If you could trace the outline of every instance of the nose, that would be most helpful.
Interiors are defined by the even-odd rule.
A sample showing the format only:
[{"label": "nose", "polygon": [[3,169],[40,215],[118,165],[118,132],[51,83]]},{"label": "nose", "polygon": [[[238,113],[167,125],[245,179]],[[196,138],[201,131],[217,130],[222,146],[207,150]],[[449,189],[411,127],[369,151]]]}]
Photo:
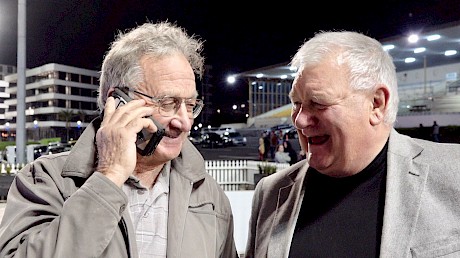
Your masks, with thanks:
[{"label": "nose", "polygon": [[311,113],[307,108],[305,108],[302,106],[298,112],[294,114],[293,115],[292,119],[296,128],[301,129],[307,128],[307,127],[315,124],[316,123],[316,119],[312,111]]},{"label": "nose", "polygon": [[174,125],[182,130],[187,132],[191,130],[192,125],[193,121],[193,118],[190,118],[189,112],[187,110],[185,102],[182,102],[179,107],[176,113],[172,122],[175,121],[177,121]]}]

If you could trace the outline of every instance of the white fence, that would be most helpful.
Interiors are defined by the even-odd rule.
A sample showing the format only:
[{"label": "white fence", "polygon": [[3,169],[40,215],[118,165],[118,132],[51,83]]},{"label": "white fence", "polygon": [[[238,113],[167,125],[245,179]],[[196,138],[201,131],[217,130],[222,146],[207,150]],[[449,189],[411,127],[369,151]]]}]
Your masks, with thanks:
[{"label": "white fence", "polygon": [[8,169],[9,171],[9,173],[14,174],[18,171],[23,167],[26,165],[22,164],[17,164],[1,163],[0,168],[0,173],[3,174],[8,173]]},{"label": "white fence", "polygon": [[219,184],[226,191],[232,191],[245,190],[252,189],[254,185],[254,174],[259,173],[258,165],[273,165],[277,167],[277,171],[289,166],[289,163],[276,163],[260,161],[246,160],[205,160],[205,166],[206,170]]},{"label": "white fence", "polygon": [[[226,191],[233,191],[253,189],[254,183],[254,174],[259,173],[258,165],[273,165],[277,167],[277,171],[290,166],[286,163],[276,163],[260,161],[246,160],[205,160],[205,166],[206,170],[222,187]],[[25,165],[17,164],[6,164],[2,163],[0,169],[0,173],[7,173],[7,166],[10,166],[10,173],[14,174]]]}]

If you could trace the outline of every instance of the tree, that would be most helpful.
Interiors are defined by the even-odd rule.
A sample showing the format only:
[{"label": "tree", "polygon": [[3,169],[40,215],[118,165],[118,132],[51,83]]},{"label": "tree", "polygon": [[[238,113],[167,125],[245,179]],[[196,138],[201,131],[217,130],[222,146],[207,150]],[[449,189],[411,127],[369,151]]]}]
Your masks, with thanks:
[{"label": "tree", "polygon": [[79,109],[77,114],[76,114],[81,122],[85,122],[85,119],[87,115],[85,111],[84,113],[84,111],[80,109],[80,111]]},{"label": "tree", "polygon": [[72,110],[68,109],[64,110],[62,110],[58,115],[60,120],[66,122],[65,126],[66,128],[66,141],[69,141],[70,121],[71,123],[72,118],[76,115]]}]

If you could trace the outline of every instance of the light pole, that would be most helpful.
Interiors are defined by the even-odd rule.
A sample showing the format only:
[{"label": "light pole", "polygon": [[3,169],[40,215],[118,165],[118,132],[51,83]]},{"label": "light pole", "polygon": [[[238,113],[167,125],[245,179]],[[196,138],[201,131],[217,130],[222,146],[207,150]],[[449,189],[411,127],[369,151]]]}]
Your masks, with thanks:
[{"label": "light pole", "polygon": [[25,113],[26,85],[26,13],[26,0],[18,0],[18,13],[17,56],[17,106],[16,129],[16,153],[17,161],[20,165],[26,163],[26,125]]}]

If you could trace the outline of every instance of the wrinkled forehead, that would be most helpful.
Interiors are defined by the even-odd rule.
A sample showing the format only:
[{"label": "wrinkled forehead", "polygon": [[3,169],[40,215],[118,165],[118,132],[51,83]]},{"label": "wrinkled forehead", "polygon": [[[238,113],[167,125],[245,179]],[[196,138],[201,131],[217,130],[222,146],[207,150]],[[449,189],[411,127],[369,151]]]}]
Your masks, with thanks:
[{"label": "wrinkled forehead", "polygon": [[177,54],[175,55],[171,55],[160,57],[155,57],[147,56],[142,59],[141,64],[144,74],[144,83],[141,84],[139,88],[151,94],[176,95],[183,91],[188,92],[192,91],[195,92],[196,84],[195,75],[190,64],[182,54]]}]

